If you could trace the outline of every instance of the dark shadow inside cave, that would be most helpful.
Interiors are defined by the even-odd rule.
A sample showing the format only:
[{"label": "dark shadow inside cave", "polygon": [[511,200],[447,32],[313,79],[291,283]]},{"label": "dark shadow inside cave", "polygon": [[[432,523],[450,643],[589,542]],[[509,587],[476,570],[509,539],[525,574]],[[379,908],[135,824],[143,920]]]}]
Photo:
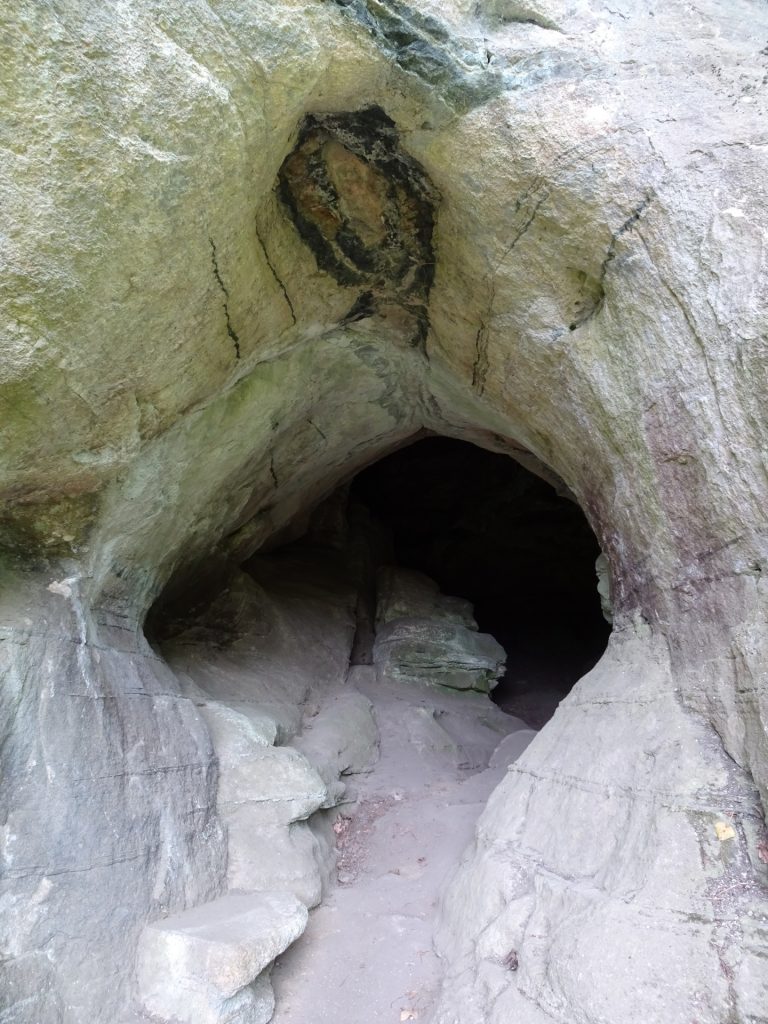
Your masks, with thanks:
[{"label": "dark shadow inside cave", "polygon": [[[392,565],[430,576],[444,594],[471,601],[480,633],[491,634],[506,650],[506,672],[490,694],[503,710],[520,718],[536,730],[543,726],[575,682],[594,666],[604,652],[611,628],[602,613],[595,564],[601,549],[579,505],[507,455],[490,452],[471,443],[444,437],[426,437],[412,442],[363,469],[318,506],[301,527],[295,522],[242,565],[243,570],[273,587],[292,585],[304,591],[336,579],[338,588],[350,587],[358,591],[358,635],[352,653],[352,663],[370,663],[377,566]],[[146,633],[157,646],[201,615],[227,580],[208,569],[197,578],[173,581],[147,618]],[[226,616],[214,624],[217,642],[236,632]]]},{"label": "dark shadow inside cave", "polygon": [[445,593],[471,600],[480,630],[493,635],[507,651],[507,671],[491,695],[498,705],[538,729],[550,718],[560,700],[602,656],[611,630],[601,610],[594,564],[601,549],[578,504],[510,458],[453,438],[425,438],[384,458],[359,473],[351,484],[350,499],[366,506],[374,518],[391,531],[394,561],[404,567],[419,570],[434,579]]}]

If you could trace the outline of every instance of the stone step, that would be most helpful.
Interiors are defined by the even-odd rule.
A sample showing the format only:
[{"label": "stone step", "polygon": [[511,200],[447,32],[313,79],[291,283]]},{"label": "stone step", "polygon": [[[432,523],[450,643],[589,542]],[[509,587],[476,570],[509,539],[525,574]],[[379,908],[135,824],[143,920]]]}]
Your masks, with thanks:
[{"label": "stone step", "polygon": [[266,968],[304,931],[308,915],[305,906],[291,894],[283,892],[266,892],[254,894],[232,892],[218,899],[148,925],[141,935],[138,952],[138,975],[139,995],[143,1008],[157,1020],[183,1024],[266,1024],[274,1010],[274,999]]}]

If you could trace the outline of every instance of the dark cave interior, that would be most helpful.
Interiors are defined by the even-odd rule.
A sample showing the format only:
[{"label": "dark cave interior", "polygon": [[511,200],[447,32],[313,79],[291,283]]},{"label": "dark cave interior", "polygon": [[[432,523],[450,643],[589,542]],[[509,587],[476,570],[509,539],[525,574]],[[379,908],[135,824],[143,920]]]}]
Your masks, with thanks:
[{"label": "dark cave interior", "polygon": [[[593,667],[605,650],[611,628],[602,613],[594,563],[601,550],[580,506],[507,455],[490,452],[466,441],[426,436],[374,462],[333,493],[310,516],[303,535],[281,543],[279,537],[241,567],[260,580],[296,576],[295,585],[312,588],[312,580],[337,578],[367,595],[367,609],[357,628],[363,646],[352,651],[352,661],[369,661],[376,566],[390,564],[424,573],[438,584],[444,594],[471,600],[479,630],[492,635],[507,651],[506,672],[490,695],[499,706],[538,730],[546,723],[577,680]],[[173,581],[150,612],[144,629],[156,646],[206,612],[227,578],[206,570],[197,579]],[[221,641],[231,626],[217,620],[215,633]]]},{"label": "dark cave interior", "polygon": [[598,662],[606,646],[611,627],[601,612],[594,565],[601,548],[579,506],[508,456],[490,452],[465,441],[432,436],[400,449],[358,473],[350,488],[351,502],[365,505],[373,517],[391,532],[395,563],[421,571],[435,580],[444,592],[471,600],[480,631],[491,633],[507,650],[507,672],[493,692],[493,699],[505,710],[518,715],[539,729],[577,680]]}]

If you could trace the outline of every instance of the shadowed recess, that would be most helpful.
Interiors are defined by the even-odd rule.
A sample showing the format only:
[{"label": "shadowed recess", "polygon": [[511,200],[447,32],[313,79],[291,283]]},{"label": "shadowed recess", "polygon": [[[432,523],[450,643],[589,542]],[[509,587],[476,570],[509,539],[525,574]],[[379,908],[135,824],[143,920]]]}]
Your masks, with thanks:
[{"label": "shadowed recess", "polygon": [[507,673],[492,694],[499,705],[540,727],[574,683],[596,663],[605,649],[610,628],[602,615],[594,565],[601,551],[580,507],[507,456],[489,452],[468,443],[446,438],[430,438],[398,451],[363,471],[352,484],[352,494],[392,531],[395,561],[432,577],[444,592],[471,600],[480,630],[492,634],[507,651]]}]

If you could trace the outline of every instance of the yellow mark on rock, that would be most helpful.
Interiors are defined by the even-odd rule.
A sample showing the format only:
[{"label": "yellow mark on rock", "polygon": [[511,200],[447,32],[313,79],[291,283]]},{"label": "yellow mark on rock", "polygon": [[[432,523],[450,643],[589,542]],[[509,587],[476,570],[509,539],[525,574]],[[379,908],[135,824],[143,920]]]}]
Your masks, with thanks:
[{"label": "yellow mark on rock", "polygon": [[736,833],[733,827],[725,822],[716,822],[714,827],[717,837],[720,841],[730,840],[736,838]]}]

